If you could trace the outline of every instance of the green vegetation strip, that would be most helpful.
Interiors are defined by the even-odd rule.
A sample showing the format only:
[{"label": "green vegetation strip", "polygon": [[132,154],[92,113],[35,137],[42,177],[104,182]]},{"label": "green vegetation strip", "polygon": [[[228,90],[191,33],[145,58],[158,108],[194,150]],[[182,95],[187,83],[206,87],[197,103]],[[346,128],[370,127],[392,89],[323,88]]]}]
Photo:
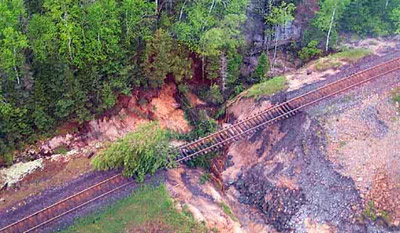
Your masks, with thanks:
[{"label": "green vegetation strip", "polygon": [[283,76],[278,76],[261,83],[257,84],[253,86],[247,90],[246,97],[252,97],[258,99],[263,96],[271,95],[286,88],[287,86],[287,81],[285,77]]},{"label": "green vegetation strip", "polygon": [[321,58],[317,61],[315,65],[315,69],[318,71],[325,71],[332,68],[338,68],[340,67],[342,63],[340,62],[345,61],[352,63],[354,63],[358,61],[362,58],[366,56],[371,54],[371,51],[367,49],[351,49],[349,50],[345,50],[341,52],[322,58]]},{"label": "green vegetation strip", "polygon": [[176,209],[172,200],[165,186],[161,185],[157,187],[144,186],[128,197],[118,202],[102,212],[78,219],[71,227],[61,232],[64,233],[81,233],[104,232],[110,233],[133,232],[174,232],[178,233],[191,232],[207,232],[206,227],[202,224],[197,222],[189,211],[185,210],[181,212]]}]

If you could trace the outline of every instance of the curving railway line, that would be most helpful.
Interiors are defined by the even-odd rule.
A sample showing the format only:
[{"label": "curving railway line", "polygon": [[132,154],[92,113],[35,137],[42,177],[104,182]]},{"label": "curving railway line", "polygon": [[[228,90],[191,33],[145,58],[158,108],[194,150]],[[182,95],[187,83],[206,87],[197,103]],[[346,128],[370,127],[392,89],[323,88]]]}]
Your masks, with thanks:
[{"label": "curving railway line", "polygon": [[[278,121],[295,115],[301,110],[320,101],[365,83],[371,80],[396,71],[400,70],[400,56],[384,63],[372,67],[326,85],[277,105],[264,110],[217,132],[189,143],[183,145],[179,147],[180,154],[176,161],[181,163],[192,159],[198,156],[214,151],[242,138],[250,135],[258,130],[263,128]],[[44,226],[60,218],[112,193],[122,189],[134,182],[132,179],[125,178],[121,175],[116,175],[92,186],[54,204],[46,208],[32,214],[12,224],[0,229],[0,233],[33,232],[37,232]]]}]

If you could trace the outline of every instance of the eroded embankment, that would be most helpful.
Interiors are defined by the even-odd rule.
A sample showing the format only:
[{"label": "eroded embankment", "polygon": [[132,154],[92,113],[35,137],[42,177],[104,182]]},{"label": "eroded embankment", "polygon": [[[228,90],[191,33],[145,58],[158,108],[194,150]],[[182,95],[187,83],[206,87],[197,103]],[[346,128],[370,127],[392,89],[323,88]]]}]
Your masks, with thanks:
[{"label": "eroded embankment", "polygon": [[[399,159],[398,115],[390,94],[393,87],[399,86],[400,78],[399,74],[391,74],[362,87],[322,102],[291,118],[277,123],[259,132],[247,139],[234,143],[229,147],[225,169],[222,173],[223,180],[228,187],[227,194],[236,213],[247,232],[270,232],[275,230],[281,232],[399,232],[398,225],[397,205],[399,181],[394,181],[399,177],[393,162]],[[248,100],[243,100],[231,108],[232,119],[240,119],[255,112],[261,106],[268,105],[271,99],[265,99],[258,103]],[[375,187],[382,181],[373,180],[383,169],[391,174],[392,182],[385,185],[384,189]],[[377,205],[368,209],[368,205],[371,201],[384,208],[379,210]],[[356,147],[361,141],[375,142]],[[364,135],[352,140],[349,136],[355,138],[357,134]],[[280,94],[273,98],[286,98]],[[368,178],[372,181],[368,183],[362,181]],[[387,150],[380,150],[381,147],[392,148]],[[378,162],[379,158],[385,162]],[[358,160],[354,158],[366,158]],[[258,214],[254,214],[255,208]],[[266,225],[272,226],[272,230]],[[242,107],[248,110],[243,111]]]}]

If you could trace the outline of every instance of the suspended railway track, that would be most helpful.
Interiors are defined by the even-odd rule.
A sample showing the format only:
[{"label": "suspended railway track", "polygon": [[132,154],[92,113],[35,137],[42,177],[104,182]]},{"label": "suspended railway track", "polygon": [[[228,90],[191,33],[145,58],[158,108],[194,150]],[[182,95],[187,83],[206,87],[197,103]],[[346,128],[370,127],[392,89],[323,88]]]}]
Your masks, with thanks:
[{"label": "suspended railway track", "polygon": [[[248,136],[261,129],[280,120],[296,115],[301,110],[313,104],[355,87],[363,84],[371,80],[398,70],[400,70],[400,58],[396,58],[387,62],[372,67],[326,85],[277,105],[264,110],[217,132],[189,143],[183,145],[179,147],[180,154],[176,160],[179,163],[187,161],[204,154],[214,151],[242,138]],[[36,232],[46,225],[59,219],[64,216],[96,201],[133,183],[132,179],[125,178],[121,175],[116,175],[92,186],[54,204],[46,208],[36,212],[12,224],[0,229],[0,233]]]}]

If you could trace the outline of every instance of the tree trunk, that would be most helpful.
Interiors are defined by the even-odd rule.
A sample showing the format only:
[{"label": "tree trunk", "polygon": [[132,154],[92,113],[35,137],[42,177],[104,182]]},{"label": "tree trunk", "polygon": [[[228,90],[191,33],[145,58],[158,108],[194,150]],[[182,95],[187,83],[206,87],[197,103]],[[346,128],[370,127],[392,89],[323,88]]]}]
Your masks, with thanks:
[{"label": "tree trunk", "polygon": [[390,0],[386,0],[385,9],[387,9],[389,1]]},{"label": "tree trunk", "polygon": [[330,35],[332,30],[334,20],[336,12],[336,5],[335,8],[333,10],[331,19],[329,28],[327,36],[326,44],[326,48],[325,51],[327,52],[329,48]]},{"label": "tree trunk", "polygon": [[228,77],[227,68],[227,58],[225,53],[223,52],[221,52],[220,57],[220,68],[221,84],[221,88],[223,96],[225,93],[226,87],[227,75]]},{"label": "tree trunk", "polygon": [[213,1],[208,13],[210,15],[213,9],[215,4],[215,0],[213,0]]},{"label": "tree trunk", "polygon": [[177,21],[181,21],[182,16],[183,14],[183,10],[185,6],[187,0],[185,0],[182,6],[180,11],[179,20]]},{"label": "tree trunk", "polygon": [[202,77],[203,81],[205,77],[205,57],[206,56],[202,55]]},{"label": "tree trunk", "polygon": [[16,56],[16,52],[15,48],[13,48],[14,56],[14,67],[13,67],[16,74],[17,81],[18,85],[20,84],[20,80],[18,72],[16,65],[16,62],[15,62],[17,58]]},{"label": "tree trunk", "polygon": [[276,62],[277,50],[277,43],[278,39],[277,37],[277,33],[279,26],[276,26],[275,31],[275,41],[274,50],[273,63],[271,69],[272,72],[274,72],[275,62]]}]

